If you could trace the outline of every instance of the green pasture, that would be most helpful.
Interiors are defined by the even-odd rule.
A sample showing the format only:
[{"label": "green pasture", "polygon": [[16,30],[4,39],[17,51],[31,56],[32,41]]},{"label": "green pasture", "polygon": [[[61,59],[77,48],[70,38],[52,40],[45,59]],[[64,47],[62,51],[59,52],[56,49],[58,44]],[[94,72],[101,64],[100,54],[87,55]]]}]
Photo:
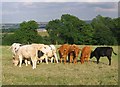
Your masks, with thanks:
[{"label": "green pasture", "polygon": [[[96,64],[96,60],[95,58],[91,59],[89,63],[85,62],[86,63],[82,64],[79,62],[76,64],[72,64],[66,63],[68,64],[60,63],[50,63],[49,61],[49,64],[43,63],[38,64],[36,69],[34,70],[33,70],[31,65],[27,66],[26,66],[23,64],[21,68],[17,66],[13,66],[12,61],[12,54],[10,48],[9,50],[9,46],[0,46],[0,52],[2,49],[2,54],[1,52],[0,56],[2,56],[2,85],[117,85],[118,83],[118,55],[112,55],[112,64],[110,67],[108,64],[108,59],[106,58],[101,58],[99,64]],[[112,46],[115,52],[118,54],[118,46]],[[91,46],[93,50],[99,46]],[[83,45],[78,46],[81,48],[85,46]],[[78,60],[80,60],[79,57]],[[55,46],[58,47],[60,46]]]}]

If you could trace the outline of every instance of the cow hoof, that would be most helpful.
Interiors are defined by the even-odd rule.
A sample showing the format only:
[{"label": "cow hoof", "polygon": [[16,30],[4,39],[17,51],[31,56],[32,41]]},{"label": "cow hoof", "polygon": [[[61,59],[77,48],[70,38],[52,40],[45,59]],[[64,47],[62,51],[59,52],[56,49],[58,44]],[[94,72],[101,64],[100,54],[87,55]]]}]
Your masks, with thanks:
[{"label": "cow hoof", "polygon": [[32,68],[35,69],[37,68]]}]

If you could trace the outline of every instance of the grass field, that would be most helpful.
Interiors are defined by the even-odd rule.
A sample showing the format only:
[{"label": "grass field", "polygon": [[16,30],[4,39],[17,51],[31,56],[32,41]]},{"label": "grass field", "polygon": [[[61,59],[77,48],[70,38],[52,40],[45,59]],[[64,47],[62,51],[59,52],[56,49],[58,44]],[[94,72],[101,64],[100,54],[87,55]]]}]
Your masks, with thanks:
[{"label": "grass field", "polygon": [[[11,52],[8,48],[10,47],[8,46],[0,46],[0,50],[2,50],[2,54],[1,53],[0,55],[2,55],[2,83],[4,85],[117,85],[118,83],[118,55],[116,57],[113,53],[112,58],[112,64],[110,67],[108,64],[108,59],[106,58],[101,58],[99,64],[96,64],[96,62],[92,62],[97,60],[94,57],[89,63],[85,62],[84,64],[81,64],[79,61],[77,65],[67,63],[65,66],[63,63],[57,63],[59,64],[53,63],[54,64],[50,63],[48,65],[44,63],[40,63],[35,70],[33,70],[31,65],[27,66],[23,65],[22,66],[20,69],[18,66],[13,66],[12,61],[12,56]],[[112,46],[115,52],[118,54],[118,50],[118,46]],[[93,51],[95,47],[98,47],[96,46],[92,46]],[[80,46],[81,48],[84,46]],[[79,58],[77,59],[79,60]]]}]

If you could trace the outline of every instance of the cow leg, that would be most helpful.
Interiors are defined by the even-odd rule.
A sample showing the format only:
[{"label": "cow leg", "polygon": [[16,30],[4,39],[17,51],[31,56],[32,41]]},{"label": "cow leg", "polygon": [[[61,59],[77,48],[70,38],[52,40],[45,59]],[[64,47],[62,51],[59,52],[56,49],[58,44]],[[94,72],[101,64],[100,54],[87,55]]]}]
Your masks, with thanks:
[{"label": "cow leg", "polygon": [[60,63],[62,63],[62,58],[60,58]]},{"label": "cow leg", "polygon": [[20,62],[19,67],[21,67],[22,61],[22,56],[19,56],[19,60]]},{"label": "cow leg", "polygon": [[48,59],[46,55],[45,56],[46,64],[48,64]]},{"label": "cow leg", "polygon": [[30,61],[28,61],[27,62],[30,66]]},{"label": "cow leg", "polygon": [[35,60],[34,63],[34,69],[35,69],[37,64],[37,60]]},{"label": "cow leg", "polygon": [[31,58],[32,62],[32,67],[34,70],[34,60],[32,59]]},{"label": "cow leg", "polygon": [[107,56],[107,57],[109,61],[109,65],[111,65],[111,57]]},{"label": "cow leg", "polygon": [[57,64],[58,63],[58,59],[56,54],[54,54],[54,56],[56,60]]},{"label": "cow leg", "polygon": [[84,58],[82,56],[80,62],[81,60],[81,64],[85,63],[84,62]]},{"label": "cow leg", "polygon": [[100,57],[97,57],[97,65],[99,62]]},{"label": "cow leg", "polygon": [[78,63],[77,62],[77,58],[74,58],[74,64]]},{"label": "cow leg", "polygon": [[53,63],[53,56],[51,59],[51,63]]},{"label": "cow leg", "polygon": [[25,63],[27,67],[28,66],[27,61],[27,59],[25,59]]},{"label": "cow leg", "polygon": [[37,60],[33,60],[32,58],[32,62],[33,66],[32,64],[33,67],[31,68],[35,69],[36,68]]},{"label": "cow leg", "polygon": [[90,55],[88,55],[87,60],[88,64],[89,63],[90,57]]},{"label": "cow leg", "polygon": [[70,62],[71,64],[73,60],[73,56],[70,55]]},{"label": "cow leg", "polygon": [[66,64],[66,57],[64,57],[64,64]]},{"label": "cow leg", "polygon": [[35,69],[35,63],[33,59],[32,64],[33,62],[33,67],[31,68]]},{"label": "cow leg", "polygon": [[72,63],[72,59],[70,55],[70,63]]}]

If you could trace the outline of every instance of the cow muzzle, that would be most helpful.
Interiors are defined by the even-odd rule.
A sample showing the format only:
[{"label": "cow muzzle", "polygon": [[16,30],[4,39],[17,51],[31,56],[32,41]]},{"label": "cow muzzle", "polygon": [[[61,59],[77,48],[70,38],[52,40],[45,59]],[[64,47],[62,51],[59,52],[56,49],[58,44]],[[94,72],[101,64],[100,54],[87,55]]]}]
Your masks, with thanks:
[{"label": "cow muzzle", "polygon": [[13,58],[13,62],[14,66],[17,66],[19,62],[18,60],[14,60]]}]

